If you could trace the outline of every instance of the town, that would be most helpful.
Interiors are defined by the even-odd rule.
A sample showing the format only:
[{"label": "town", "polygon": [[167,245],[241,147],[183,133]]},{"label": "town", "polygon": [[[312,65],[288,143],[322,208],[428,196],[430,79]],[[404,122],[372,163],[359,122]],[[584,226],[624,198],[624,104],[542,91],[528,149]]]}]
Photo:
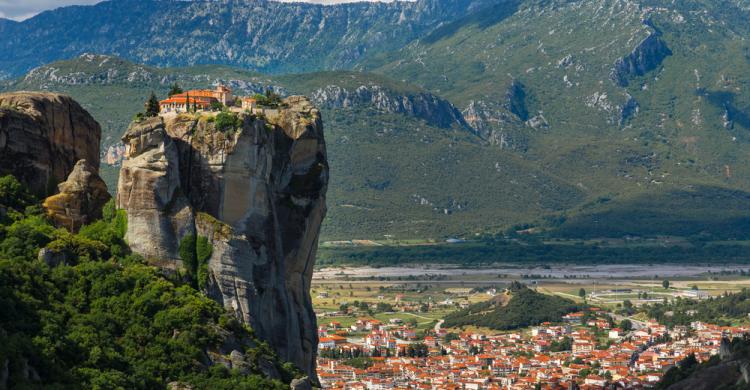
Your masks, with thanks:
[{"label": "town", "polygon": [[690,357],[702,362],[720,353],[723,340],[739,337],[750,331],[750,327],[739,326],[723,327],[696,321],[687,326],[668,327],[654,320],[642,321],[617,316],[603,309],[592,307],[585,312],[576,312],[565,315],[561,323],[546,323],[527,329],[489,335],[485,332],[449,332],[437,323],[434,328],[418,333],[412,324],[397,317],[385,322],[363,316],[347,328],[336,321],[321,324],[318,331],[320,339],[318,365],[318,374],[323,388],[338,389],[603,389],[608,388],[637,389],[652,388],[669,368]]}]

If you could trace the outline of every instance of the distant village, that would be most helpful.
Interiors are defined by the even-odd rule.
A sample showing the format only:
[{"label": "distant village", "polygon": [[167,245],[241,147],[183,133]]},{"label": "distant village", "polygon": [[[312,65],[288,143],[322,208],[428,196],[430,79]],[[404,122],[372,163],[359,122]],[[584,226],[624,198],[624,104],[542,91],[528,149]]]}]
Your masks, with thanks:
[{"label": "distant village", "polygon": [[[721,327],[696,321],[687,326],[676,326],[670,329],[654,320],[643,322],[633,320],[631,329],[617,328],[606,311],[593,307],[589,312],[569,313],[560,324],[545,323],[527,330],[509,332],[492,336],[473,332],[450,333],[439,326],[420,336],[413,327],[397,318],[385,322],[363,317],[345,329],[336,320],[319,327],[318,374],[324,389],[470,389],[475,390],[578,389],[585,390],[617,388],[626,389],[647,389],[656,384],[668,369],[692,354],[700,363],[719,353],[723,338],[739,337],[750,331],[750,327]],[[363,356],[370,364],[360,365]]]}]

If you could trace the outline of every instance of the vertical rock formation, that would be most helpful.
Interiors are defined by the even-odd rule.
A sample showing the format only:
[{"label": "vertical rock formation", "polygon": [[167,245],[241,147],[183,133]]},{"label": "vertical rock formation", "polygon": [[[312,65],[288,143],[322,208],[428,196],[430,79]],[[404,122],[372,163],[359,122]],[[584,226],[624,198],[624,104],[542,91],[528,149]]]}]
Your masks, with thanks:
[{"label": "vertical rock formation", "polygon": [[662,33],[649,20],[644,23],[654,30],[650,34],[635,47],[631,53],[619,59],[615,62],[611,77],[616,84],[621,87],[628,87],[631,78],[645,75],[649,72],[658,68],[667,57],[672,55],[672,51],[667,44],[662,38]]},{"label": "vertical rock formation", "polygon": [[211,296],[252,326],[258,336],[268,342],[282,358],[294,363],[313,378],[317,344],[316,323],[309,292],[320,226],[326,212],[325,200],[328,178],[328,167],[320,113],[304,97],[290,97],[276,110],[268,110],[264,116],[236,114],[227,126],[226,115],[221,121],[212,114],[159,117],[132,124],[122,139],[126,149],[118,186],[117,204],[128,214],[127,239],[132,249],[164,268],[184,272]]},{"label": "vertical rock formation", "polygon": [[99,150],[101,131],[99,124],[76,102],[68,96],[50,93],[16,92],[0,94],[0,175],[13,174],[39,196],[47,196],[57,192],[57,184],[65,180],[78,161],[83,159],[87,161],[96,172],[99,167]]},{"label": "vertical rock formation", "polygon": [[111,198],[105,183],[99,176],[95,169],[85,160],[79,160],[65,182],[58,185],[59,193],[47,198],[43,204],[49,217],[54,221],[57,226],[64,227],[75,233],[84,225],[92,222],[102,217],[102,208]]}]

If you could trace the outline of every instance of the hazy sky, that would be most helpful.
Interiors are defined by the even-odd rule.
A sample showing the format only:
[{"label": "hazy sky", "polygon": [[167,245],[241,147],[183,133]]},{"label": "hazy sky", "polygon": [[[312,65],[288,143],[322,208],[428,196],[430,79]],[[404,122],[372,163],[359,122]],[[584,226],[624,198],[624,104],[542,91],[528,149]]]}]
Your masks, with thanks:
[{"label": "hazy sky", "polygon": [[[52,9],[64,6],[78,4],[94,4],[103,0],[0,0],[0,17],[18,20],[23,20],[45,10]],[[289,2],[293,1],[326,4],[331,4],[362,1],[367,0],[276,0]],[[381,1],[393,1],[391,0],[378,0]]]}]

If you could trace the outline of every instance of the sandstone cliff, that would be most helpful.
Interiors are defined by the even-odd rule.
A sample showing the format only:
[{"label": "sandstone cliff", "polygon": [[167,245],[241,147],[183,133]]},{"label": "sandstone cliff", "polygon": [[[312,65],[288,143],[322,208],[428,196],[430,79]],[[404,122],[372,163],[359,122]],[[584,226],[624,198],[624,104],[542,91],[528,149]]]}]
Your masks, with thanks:
[{"label": "sandstone cliff", "polygon": [[131,125],[122,139],[126,149],[118,186],[117,206],[126,210],[128,217],[127,239],[132,249],[166,269],[177,270],[192,278],[197,285],[247,323],[285,359],[294,363],[313,377],[317,344],[316,323],[309,292],[320,226],[326,212],[325,197],[328,179],[328,164],[320,114],[305,97],[289,97],[280,110],[270,110],[263,116],[237,114],[229,125],[210,114],[152,118]]},{"label": "sandstone cliff", "polygon": [[101,131],[99,124],[81,106],[68,96],[49,93],[16,92],[0,94],[0,174],[14,174],[38,196],[44,196],[56,193],[57,184],[63,182],[79,160],[86,159],[96,172],[99,167],[99,150]]}]

